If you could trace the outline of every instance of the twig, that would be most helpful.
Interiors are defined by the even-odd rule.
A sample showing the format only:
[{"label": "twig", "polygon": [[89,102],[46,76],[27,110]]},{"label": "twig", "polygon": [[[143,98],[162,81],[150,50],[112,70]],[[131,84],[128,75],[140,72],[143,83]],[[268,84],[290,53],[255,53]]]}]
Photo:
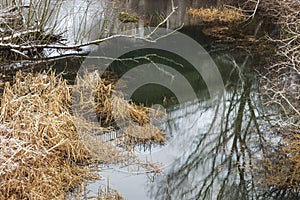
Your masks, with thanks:
[{"label": "twig", "polygon": [[24,35],[28,35],[34,33],[40,32],[40,30],[36,29],[32,30],[29,30],[20,32],[14,33],[12,35],[1,38],[0,37],[0,42],[9,41],[13,40],[14,39],[19,38]]}]

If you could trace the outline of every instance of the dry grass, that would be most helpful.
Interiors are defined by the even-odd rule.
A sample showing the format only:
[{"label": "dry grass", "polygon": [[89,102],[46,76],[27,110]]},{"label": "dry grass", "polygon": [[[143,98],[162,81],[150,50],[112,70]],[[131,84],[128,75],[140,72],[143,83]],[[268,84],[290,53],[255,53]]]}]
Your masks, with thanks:
[{"label": "dry grass", "polygon": [[291,133],[284,136],[284,146],[278,146],[276,151],[266,151],[264,155],[263,161],[260,167],[260,176],[259,180],[264,187],[268,188],[272,187],[281,190],[299,191],[300,170],[300,166],[299,162],[300,158],[300,137],[299,133]]},{"label": "dry grass", "polygon": [[[95,139],[95,135],[84,134],[78,134],[78,128],[82,128],[88,132],[92,130],[102,132],[117,131],[114,117],[118,116],[122,118],[124,115],[122,107],[128,109],[131,118],[142,126],[138,127],[132,126],[123,133],[122,141],[124,145],[130,144],[135,145],[143,143],[157,143],[164,142],[164,138],[159,129],[149,123],[149,113],[160,113],[148,108],[130,103],[121,98],[116,97],[118,109],[112,109],[112,98],[113,88],[112,84],[102,79],[94,79],[89,75],[85,75],[86,79],[78,80],[83,86],[91,84],[91,81],[97,81],[97,87],[92,95],[82,99],[82,104],[88,106],[91,100],[96,101],[97,114],[105,121],[100,126],[90,123],[82,118],[76,118],[71,114],[72,92],[77,88],[72,88],[60,77],[51,72],[45,73],[38,74],[27,74],[17,73],[13,84],[6,84],[1,102],[0,119],[0,199],[64,199],[68,196],[68,192],[74,190],[84,181],[99,178],[92,168],[98,162],[121,162],[126,158],[114,144]],[[97,199],[120,199],[120,195],[116,193],[101,194]],[[81,127],[75,125],[79,120]],[[147,135],[141,138],[141,134]]]},{"label": "dry grass", "polygon": [[67,191],[74,189],[76,185],[86,179],[91,179],[94,175],[87,168],[82,166],[90,163],[92,158],[91,154],[80,139],[73,122],[69,109],[70,101],[70,90],[65,81],[57,77],[53,74],[40,74],[35,76],[31,74],[25,76],[20,73],[18,73],[12,86],[6,85],[1,103],[1,111],[0,120],[1,124],[0,145],[0,171],[1,175],[0,184],[0,199],[64,199]]},{"label": "dry grass", "polygon": [[[105,127],[111,130],[122,132],[122,141],[126,146],[131,145],[136,145],[148,143],[152,144],[155,143],[164,143],[165,139],[163,134],[158,127],[154,126],[149,120],[158,120],[162,117],[166,114],[160,111],[145,107],[142,105],[138,105],[129,102],[124,99],[122,94],[115,89],[113,83],[100,78],[98,73],[85,74],[82,78],[77,78],[77,84],[74,90],[76,96],[80,96],[81,108],[88,108],[94,104],[96,113],[100,120],[101,127]],[[82,113],[82,118],[86,118],[95,111],[92,110]],[[90,95],[83,94],[85,90],[82,88],[88,88],[91,93]],[[121,129],[125,127],[127,129]],[[95,86],[97,87],[90,87]]]},{"label": "dry grass", "polygon": [[200,18],[201,21],[205,23],[232,23],[241,22],[246,19],[244,18],[247,17],[243,14],[242,10],[237,9],[223,8],[225,9],[211,8],[203,8],[197,9],[191,8],[188,10],[188,14],[192,15],[194,17]]},{"label": "dry grass", "polygon": [[73,195],[73,198],[77,200],[87,199],[100,200],[124,200],[125,198],[120,195],[116,190],[110,188],[109,183],[108,181],[108,186],[104,187],[105,186],[99,186],[98,191],[93,191],[93,193],[97,192],[98,193],[93,195],[88,193],[90,192],[88,189],[85,183],[82,183],[78,190],[76,194]]}]

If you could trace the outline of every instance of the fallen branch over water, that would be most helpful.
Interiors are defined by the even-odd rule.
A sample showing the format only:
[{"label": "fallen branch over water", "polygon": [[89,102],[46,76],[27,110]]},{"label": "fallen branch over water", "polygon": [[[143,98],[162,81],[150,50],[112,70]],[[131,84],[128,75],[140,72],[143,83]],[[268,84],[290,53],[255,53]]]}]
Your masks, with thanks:
[{"label": "fallen branch over water", "polygon": [[5,43],[1,42],[0,45],[0,49],[16,49],[21,50],[40,49],[53,49],[72,50],[78,50],[82,47],[93,45],[96,45],[111,39],[115,38],[124,37],[129,38],[133,38],[145,40],[149,42],[154,42],[154,41],[147,39],[135,36],[136,35],[114,35],[106,38],[95,40],[88,42],[80,44],[70,45],[49,44],[40,44],[24,45],[9,43]]}]

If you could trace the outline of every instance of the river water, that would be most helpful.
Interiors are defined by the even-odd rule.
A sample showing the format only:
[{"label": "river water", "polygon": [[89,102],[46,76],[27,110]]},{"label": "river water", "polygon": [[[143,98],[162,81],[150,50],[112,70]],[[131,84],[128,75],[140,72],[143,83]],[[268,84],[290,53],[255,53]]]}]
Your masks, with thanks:
[{"label": "river water", "polygon": [[[280,138],[271,136],[268,132],[266,122],[262,120],[264,115],[259,96],[257,93],[259,86],[256,76],[252,69],[257,60],[262,59],[260,54],[251,52],[247,47],[238,44],[229,46],[226,42],[216,43],[214,38],[204,34],[203,27],[199,25],[199,19],[192,18],[186,12],[189,7],[217,7],[221,5],[222,1],[185,1],[175,0],[173,5],[178,6],[177,10],[163,26],[167,29],[176,29],[184,25],[179,31],[194,39],[202,46],[215,64],[221,76],[225,90],[222,100],[216,104],[212,104],[209,90],[205,77],[201,77],[187,66],[186,60],[161,52],[156,52],[160,59],[175,61],[163,63],[174,69],[178,69],[178,65],[184,66],[180,72],[192,85],[197,97],[180,103],[172,91],[157,84],[148,84],[137,89],[131,96],[133,101],[150,106],[160,104],[166,109],[168,117],[163,123],[167,140],[165,145],[157,145],[147,149],[136,147],[135,154],[140,161],[157,163],[162,166],[162,173],[156,174],[132,163],[113,165],[100,165],[102,180],[86,184],[89,191],[87,197],[97,193],[99,187],[109,187],[115,189],[127,199],[132,200],[150,200],[221,199],[291,199],[292,197],[263,186],[262,181],[263,174],[261,166],[265,144],[278,144],[282,142]],[[171,12],[171,1],[161,0],[128,0],[111,4],[105,1],[87,1],[91,10],[86,14],[85,29],[91,31],[84,31],[86,37],[79,37],[85,42],[110,34],[117,34],[124,31],[143,37],[146,31],[144,27],[156,25]],[[65,33],[70,43],[76,43],[76,27],[80,25],[79,16],[84,7],[80,0],[66,1],[63,5],[63,9],[71,8],[66,23],[69,30]],[[117,20],[118,14],[123,11],[140,16],[138,22],[124,24]],[[134,67],[131,62],[120,62],[113,69],[120,76]],[[63,62],[57,61],[57,66],[65,65],[64,69],[68,69],[71,74],[75,72],[81,62],[74,66],[74,59],[64,59]],[[106,32],[98,32],[105,22],[99,12],[104,13],[110,13],[111,19],[108,24]],[[255,24],[246,28],[249,33],[258,34],[267,31]],[[128,57],[132,58],[148,54],[133,50]],[[163,103],[163,97],[167,99],[167,103]]]},{"label": "river water", "polygon": [[[265,199],[273,195],[260,186],[259,176],[256,164],[261,160],[263,141],[269,139],[263,134],[266,127],[260,119],[262,109],[259,102],[259,98],[256,93],[258,87],[255,75],[252,71],[253,59],[257,59],[250,52],[241,48],[229,47],[225,45],[214,45],[213,39],[203,34],[202,27],[197,25],[200,21],[187,15],[186,10],[190,7],[203,7],[218,6],[216,1],[174,1],[179,10],[166,22],[166,29],[175,29],[184,24],[181,31],[200,43],[209,53],[220,72],[225,86],[225,92],[223,101],[216,105],[211,105],[208,90],[203,77],[195,76],[195,71],[188,69],[183,69],[180,73],[184,75],[192,85],[199,97],[180,104],[176,104],[176,97],[167,89],[154,84],[147,85],[138,89],[132,96],[134,101],[144,103],[150,106],[154,104],[163,104],[162,97],[167,96],[171,101],[164,106],[168,114],[168,118],[165,123],[166,127],[167,144],[162,146],[156,146],[150,149],[137,148],[135,152],[140,161],[148,161],[159,163],[162,167],[162,174],[155,174],[139,168],[134,164],[101,166],[101,173],[103,179],[86,185],[91,195],[97,194],[99,186],[103,186],[109,181],[109,187],[117,190],[128,200],[166,199]],[[138,23],[122,24],[117,20],[112,23],[110,31],[115,34],[125,30],[130,30],[141,37],[145,34],[144,25],[155,26],[161,17],[171,12],[171,1],[133,1],[121,1],[120,9],[142,16]],[[116,71],[121,74],[133,67],[123,63]],[[176,69],[176,65],[185,62],[170,56],[177,63],[168,65]],[[95,34],[90,34],[87,40],[94,39]],[[69,34],[70,42],[74,42],[73,37]],[[142,56],[138,53],[134,52],[132,56]],[[274,144],[281,141],[273,139]],[[106,4],[102,4],[102,10]],[[256,27],[252,27],[254,33]],[[163,53],[159,56],[167,56]],[[70,26],[75,26],[71,22]]]}]

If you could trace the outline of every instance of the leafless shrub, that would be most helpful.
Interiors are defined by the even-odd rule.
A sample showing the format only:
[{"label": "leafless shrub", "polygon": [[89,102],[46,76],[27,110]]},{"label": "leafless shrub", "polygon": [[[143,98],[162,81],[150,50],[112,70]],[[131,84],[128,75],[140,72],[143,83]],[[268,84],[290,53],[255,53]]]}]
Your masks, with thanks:
[{"label": "leafless shrub", "polygon": [[300,2],[289,0],[285,1],[277,0],[266,0],[260,2],[258,12],[260,15],[267,16],[273,20],[278,26],[280,30],[280,37],[276,39],[269,37],[269,40],[277,45],[276,55],[272,55],[271,63],[261,75],[261,91],[265,108],[265,112],[269,114],[272,127],[274,132],[280,135],[283,139],[283,145],[275,147],[277,149],[265,153],[264,158],[264,168],[265,166],[263,181],[266,185],[282,190],[298,190],[300,180],[299,173],[300,169],[299,154],[300,147],[299,143],[300,117],[300,56],[299,52],[300,46]]},{"label": "leafless shrub", "polygon": [[280,39],[269,39],[278,44],[277,54],[274,58],[274,63],[267,69],[267,73],[262,77],[263,85],[263,91],[266,96],[266,105],[269,107],[276,107],[277,114],[277,118],[273,120],[274,124],[283,127],[293,127],[299,130],[300,126],[299,118],[300,116],[300,107],[299,103],[300,97],[300,56],[299,52],[300,46],[300,17],[299,13],[300,7],[300,2],[296,1],[264,1],[262,10],[266,6],[266,10],[273,10],[269,15],[276,17],[281,30]]}]

